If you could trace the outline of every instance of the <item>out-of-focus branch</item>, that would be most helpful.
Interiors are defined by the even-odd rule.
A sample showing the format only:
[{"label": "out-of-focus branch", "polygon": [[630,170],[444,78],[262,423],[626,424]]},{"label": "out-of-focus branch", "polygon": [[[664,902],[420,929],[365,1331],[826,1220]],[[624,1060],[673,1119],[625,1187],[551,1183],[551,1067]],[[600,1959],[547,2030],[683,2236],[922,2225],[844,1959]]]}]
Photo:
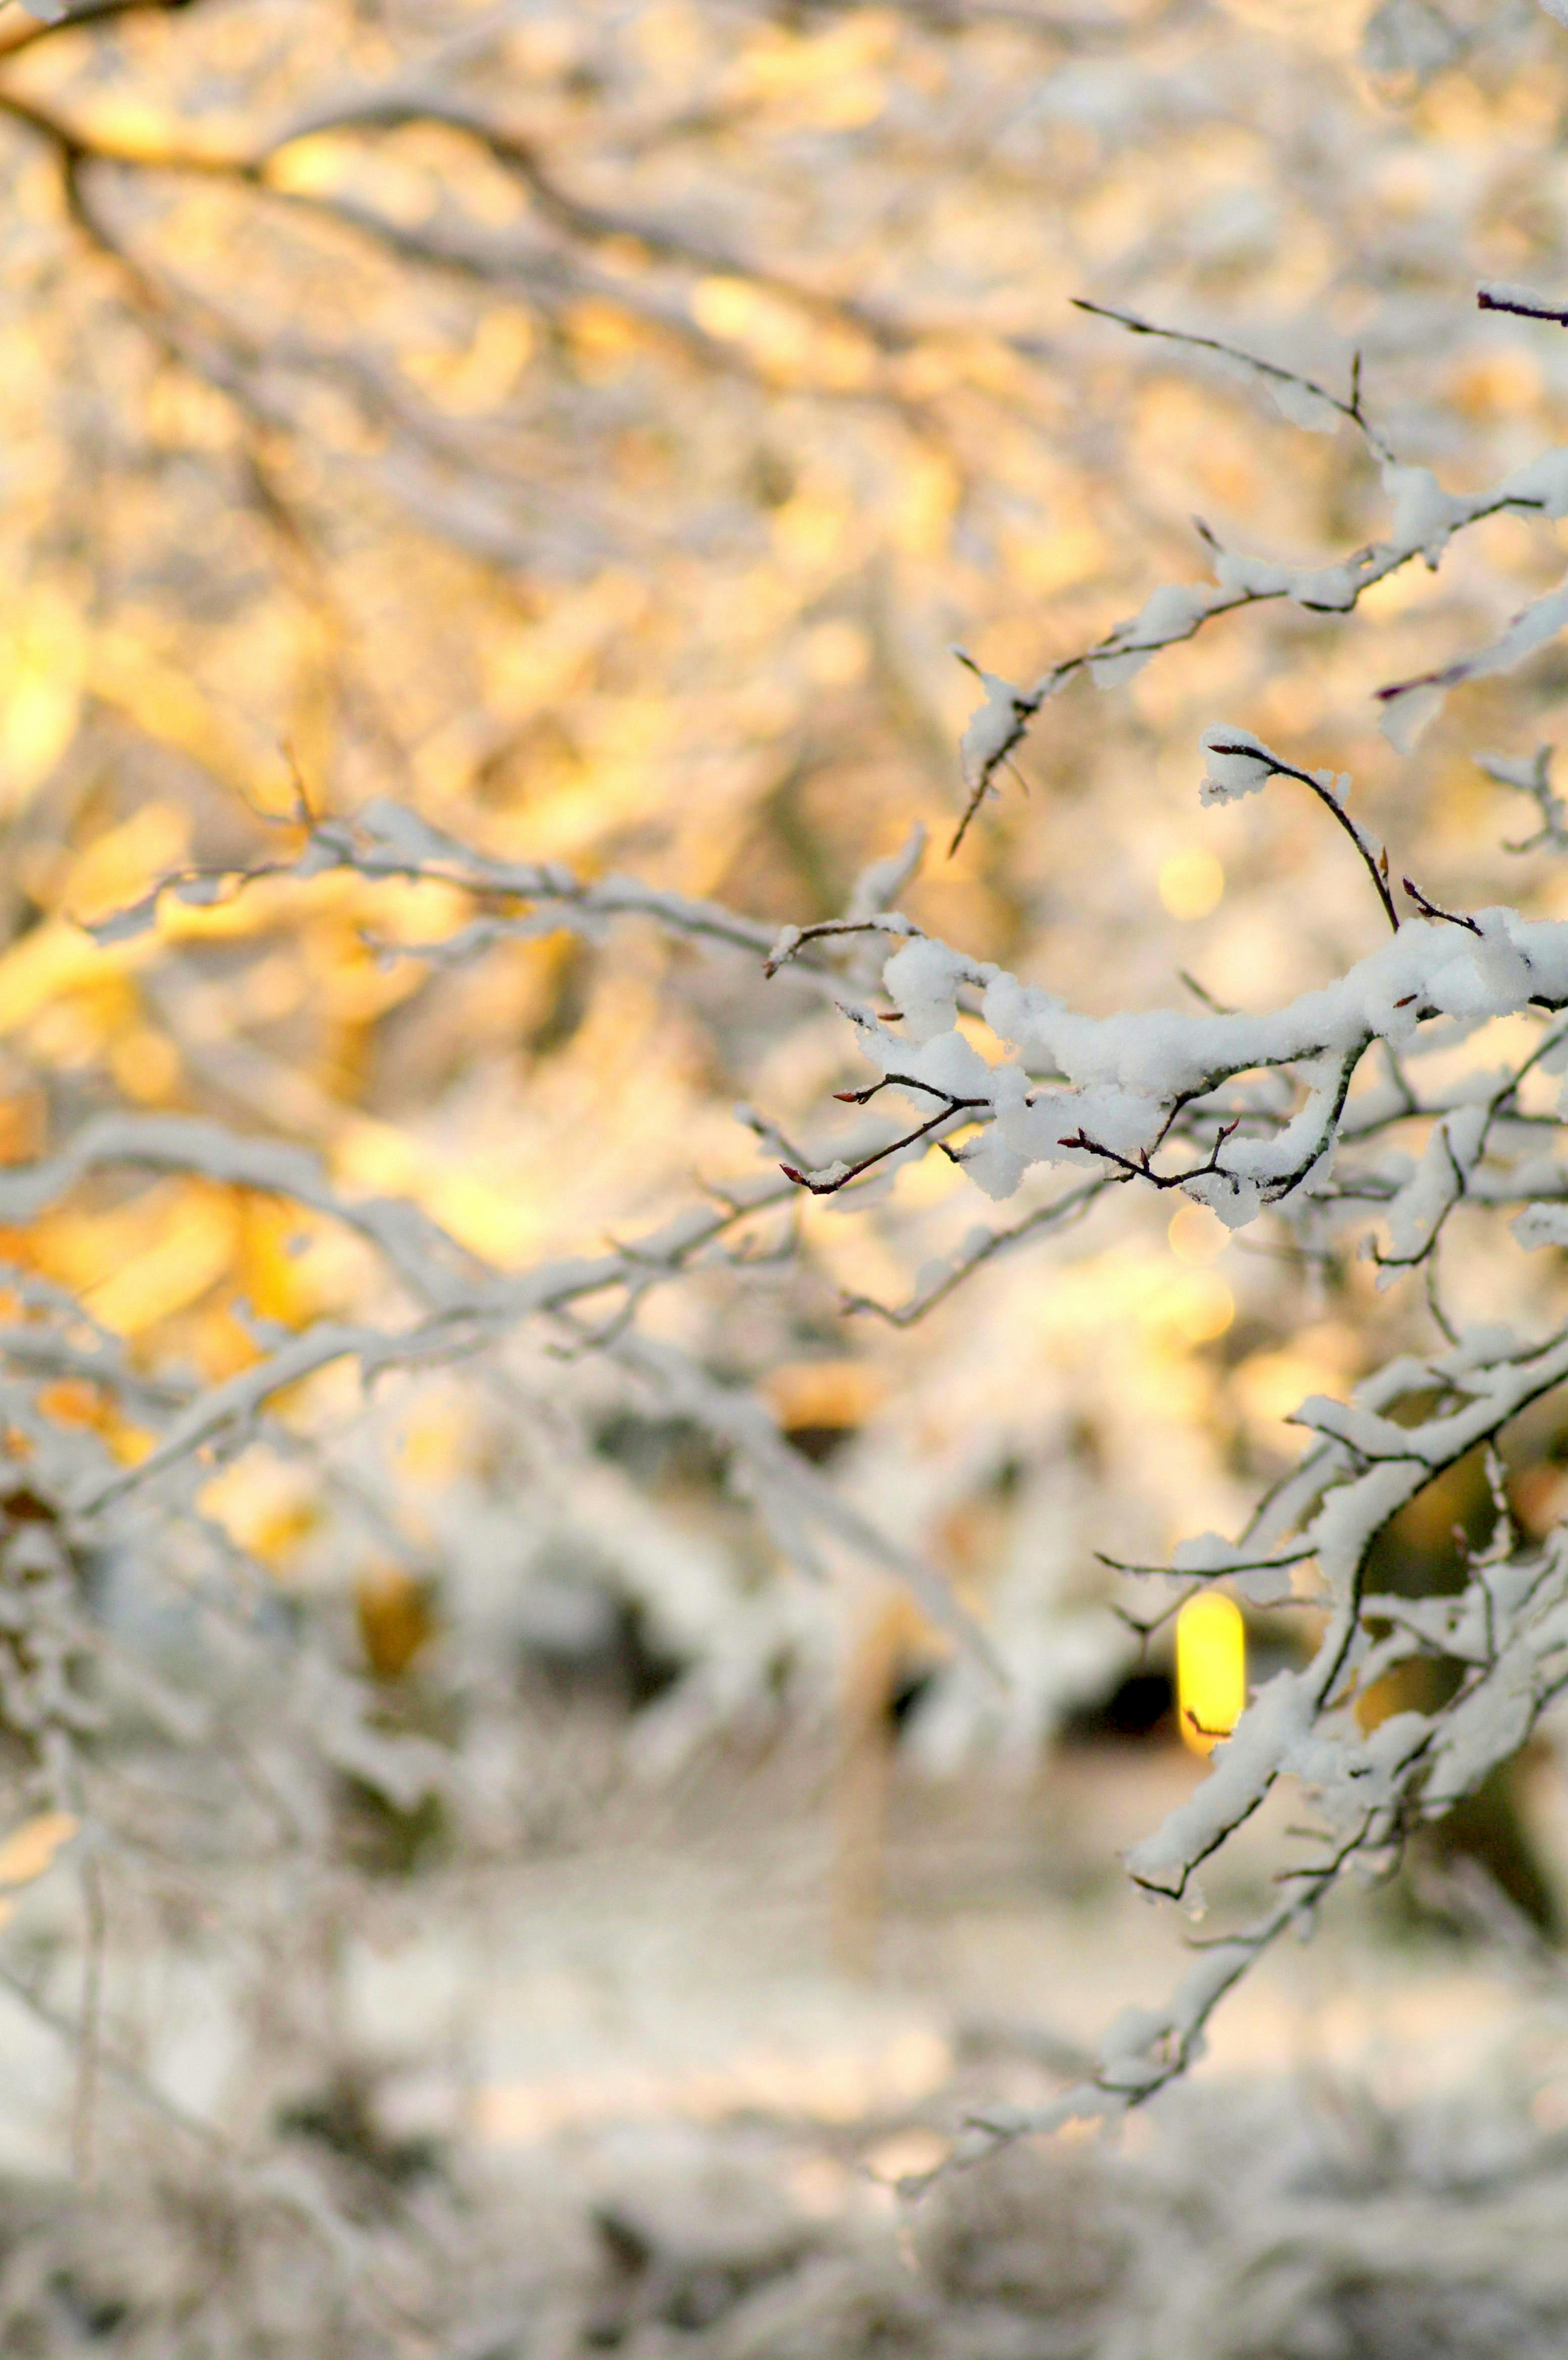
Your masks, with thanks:
[{"label": "out-of-focus branch", "polygon": [[[1103,687],[1130,678],[1151,657],[1192,639],[1212,619],[1255,604],[1288,599],[1309,612],[1348,614],[1369,589],[1419,558],[1434,569],[1453,536],[1493,515],[1513,513],[1552,519],[1568,512],[1568,453],[1551,450],[1490,489],[1470,496],[1446,495],[1426,469],[1397,466],[1385,456],[1385,476],[1397,498],[1394,533],[1326,566],[1289,567],[1215,548],[1214,582],[1168,585],[1155,592],[1140,612],[1087,650],[1057,662],[1027,687],[996,683],[990,698],[999,724],[988,732],[968,778],[969,797],[950,848],[955,851],[1044,704],[1085,670]],[[1376,693],[1388,710],[1413,692],[1442,690],[1483,672],[1503,670],[1520,659],[1568,619],[1568,591],[1559,590],[1523,612],[1494,650]],[[1244,364],[1267,384],[1292,388],[1354,424],[1386,451],[1362,412],[1359,369],[1348,401],[1332,395],[1317,383],[1216,340],[1172,330],[1086,301],[1080,307],[1101,313],[1135,333],[1209,348]]]}]

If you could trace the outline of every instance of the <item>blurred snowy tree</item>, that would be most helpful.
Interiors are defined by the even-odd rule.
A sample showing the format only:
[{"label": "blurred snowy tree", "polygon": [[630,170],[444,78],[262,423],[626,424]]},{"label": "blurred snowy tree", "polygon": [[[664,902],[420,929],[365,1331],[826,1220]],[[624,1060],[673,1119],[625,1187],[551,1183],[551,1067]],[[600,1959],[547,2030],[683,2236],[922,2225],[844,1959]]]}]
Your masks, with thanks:
[{"label": "blurred snowy tree", "polygon": [[[1020,5],[107,5],[0,20],[3,926],[3,1762],[17,1892],[77,1874],[80,1925],[0,1963],[12,1990],[81,2031],[80,2149],[115,2074],[153,2103],[113,1972],[117,1930],[218,1891],[272,2014],[233,2096],[233,2202],[245,2213],[297,2060],[334,2061],[331,1957],[365,1879],[560,1838],[624,1770],[670,1775],[718,1733],[913,1698],[903,1739],[934,1770],[992,1751],[1027,1765],[1073,1708],[1101,1700],[1186,1593],[1219,1581],[1312,1642],[1265,1685],[1193,1797],[1129,1865],[1170,1896],[1284,1778],[1318,1796],[1322,1829],[1266,1918],[1219,1942],[1169,2009],[1124,2022],[1058,2115],[1138,2103],[1187,2066],[1212,2007],[1267,1942],[1522,1747],[1562,1679],[1560,1110],[1563,817],[1540,717],[1561,695],[1555,522],[1568,511],[1564,40],[1543,10],[1189,1],[1079,13]],[[1376,1546],[1457,1470],[1482,1505],[1444,1597],[1372,1580]],[[1097,1552],[1174,1569],[1158,1608],[1116,1614]],[[1497,843],[1497,787],[1534,802],[1528,858]],[[831,1147],[802,1149],[832,1091],[858,1109]],[[1418,1658],[1443,1692],[1377,1718]],[[293,2180],[289,2201],[335,2238],[327,2195]]]}]

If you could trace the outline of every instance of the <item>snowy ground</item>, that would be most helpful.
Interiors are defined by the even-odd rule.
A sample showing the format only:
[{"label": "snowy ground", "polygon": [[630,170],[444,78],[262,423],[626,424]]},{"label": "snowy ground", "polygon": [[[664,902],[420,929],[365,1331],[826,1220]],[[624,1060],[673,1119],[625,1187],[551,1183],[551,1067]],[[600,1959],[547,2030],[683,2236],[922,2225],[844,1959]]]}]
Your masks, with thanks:
[{"label": "snowy ground", "polygon": [[[1216,2353],[1251,2360],[1424,2360],[1568,2352],[1568,1987],[1472,1944],[1397,1930],[1387,1906],[1341,1909],[1314,1943],[1272,1959],[1223,2012],[1204,2067],[1112,2148],[1068,2136],[944,2183],[911,2214],[890,2183],[937,2162],[967,2106],[1045,2097],[1119,2005],[1158,1998],[1180,1965],[1183,1920],[1133,1898],[1107,1863],[1198,1772],[1175,1751],[1108,1747],[1069,1754],[1036,1789],[894,1786],[875,1907],[865,1819],[800,1758],[771,1758],[674,1796],[623,1794],[604,1804],[591,1841],[556,1855],[388,1886],[343,1961],[347,2048],[367,2064],[361,2086],[302,2097],[300,2152],[328,2171],[366,2240],[367,2278],[403,2290],[367,2327],[313,2265],[301,2224],[225,2234],[225,2297],[191,2296],[192,2237],[233,2174],[178,2155],[152,2170],[116,2107],[105,2112],[96,2193],[66,2194],[61,2129],[70,2087],[60,2045],[8,2005],[3,2015],[6,2199],[0,2288],[6,2353],[430,2352],[453,2360],[550,2360],[614,2347],[640,2360],[800,2360],[908,2354],[911,2360],[1116,2360]],[[237,2039],[212,1966],[159,1961],[144,1984],[149,2072],[193,2111],[221,2110]],[[1233,1874],[1259,1881],[1270,1863],[1265,1829]]]}]

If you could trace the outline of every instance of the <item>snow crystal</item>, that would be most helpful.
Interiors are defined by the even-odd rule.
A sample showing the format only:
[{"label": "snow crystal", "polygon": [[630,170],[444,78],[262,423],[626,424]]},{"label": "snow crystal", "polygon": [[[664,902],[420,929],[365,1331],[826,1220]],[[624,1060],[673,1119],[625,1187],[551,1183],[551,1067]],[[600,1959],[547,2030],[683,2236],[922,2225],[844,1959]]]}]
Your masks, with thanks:
[{"label": "snow crystal", "polygon": [[1291,1600],[1297,1592],[1289,1566],[1270,1565],[1255,1567],[1237,1572],[1234,1585],[1250,1603],[1260,1608],[1267,1608],[1282,1604]]},{"label": "snow crystal", "polygon": [[1089,667],[1092,683],[1097,689],[1105,690],[1127,684],[1142,671],[1157,650],[1153,646],[1131,651],[1092,659]]},{"label": "snow crystal", "polygon": [[1521,610],[1491,647],[1464,661],[1464,677],[1475,677],[1497,672],[1513,667],[1557,635],[1568,622],[1568,581]]},{"label": "snow crystal", "polygon": [[1053,1019],[1065,1012],[1065,1002],[1038,986],[1025,983],[1005,970],[997,971],[987,984],[981,1004],[984,1021],[997,1038],[1018,1049],[1026,1065],[1043,1069],[1055,1064],[1057,1055],[1050,1032]]},{"label": "snow crystal", "polygon": [[1298,605],[1310,610],[1344,612],[1353,607],[1363,584],[1352,566],[1343,563],[1321,568],[1298,570],[1292,576],[1288,594]]},{"label": "snow crystal", "polygon": [[[1442,1218],[1461,1194],[1462,1175],[1468,1175],[1479,1153],[1486,1120],[1485,1108],[1472,1105],[1450,1113],[1435,1125],[1419,1164],[1387,1207],[1387,1216],[1393,1254],[1403,1262],[1412,1259],[1425,1250]],[[1385,1280],[1394,1274],[1387,1272],[1379,1274]]]},{"label": "snow crystal", "polygon": [[962,1151],[964,1174],[992,1200],[1005,1199],[1014,1192],[1027,1166],[1027,1159],[1014,1151],[994,1127]]},{"label": "snow crystal", "polygon": [[1172,1572],[1230,1576],[1250,1603],[1263,1607],[1281,1603],[1294,1595],[1293,1563],[1259,1564],[1256,1540],[1233,1546],[1211,1531],[1181,1542],[1172,1554]]},{"label": "snow crystal", "polygon": [[1091,661],[1091,673],[1095,685],[1104,689],[1131,680],[1159,649],[1188,637],[1201,622],[1224,602],[1224,591],[1211,584],[1165,585],[1153,593],[1136,616],[1118,626],[1105,643],[1107,652]]},{"label": "snow crystal", "polygon": [[1557,635],[1568,623],[1568,584],[1567,580],[1516,615],[1496,641],[1432,674],[1378,692],[1385,705],[1385,730],[1399,750],[1409,752],[1421,731],[1440,708],[1445,690],[1464,682],[1512,669]]},{"label": "snow crystal", "polygon": [[1244,354],[1208,347],[1205,357],[1222,373],[1265,393],[1290,423],[1312,432],[1332,433],[1336,431],[1342,417],[1331,400],[1298,377],[1260,363]]},{"label": "snow crystal", "polygon": [[1216,557],[1215,573],[1217,583],[1229,596],[1270,597],[1288,594],[1292,581],[1290,571],[1276,563],[1227,551]]},{"label": "snow crystal", "polygon": [[[975,1048],[957,1030],[939,1032],[919,1044],[914,1055],[905,1059],[898,1069],[957,1098],[972,1099],[990,1097],[992,1070]],[[925,1111],[934,1110],[927,1102]]]},{"label": "snow crystal", "polygon": [[1263,1191],[1257,1181],[1231,1171],[1198,1173],[1183,1183],[1182,1194],[1214,1213],[1229,1229],[1237,1229],[1247,1226],[1255,1218],[1263,1201]]}]

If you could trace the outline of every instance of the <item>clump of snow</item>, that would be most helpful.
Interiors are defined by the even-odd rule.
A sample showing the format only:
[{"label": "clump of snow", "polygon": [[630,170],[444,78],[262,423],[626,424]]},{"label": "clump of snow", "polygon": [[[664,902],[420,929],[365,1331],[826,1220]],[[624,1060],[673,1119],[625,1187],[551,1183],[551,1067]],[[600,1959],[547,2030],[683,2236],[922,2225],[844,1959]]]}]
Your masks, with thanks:
[{"label": "clump of snow", "polygon": [[1136,616],[1119,626],[1105,643],[1105,652],[1094,658],[1090,667],[1094,684],[1102,689],[1124,684],[1136,675],[1158,650],[1188,637],[1212,613],[1225,602],[1222,590],[1210,584],[1164,585],[1153,593]]},{"label": "clump of snow", "polygon": [[884,987],[902,1013],[904,1037],[922,1043],[951,1030],[955,1022],[957,992],[969,964],[936,939],[923,938],[903,946],[886,960],[883,973]]},{"label": "clump of snow", "polygon": [[1512,1234],[1522,1246],[1533,1250],[1548,1247],[1568,1248],[1568,1204],[1537,1204],[1529,1207],[1515,1217],[1509,1225]]},{"label": "clump of snow", "polygon": [[1205,774],[1200,785],[1200,800],[1206,804],[1232,803],[1261,790],[1277,771],[1278,765],[1267,748],[1249,731],[1216,724],[1205,731],[1201,743],[1205,759]]},{"label": "clump of snow", "polygon": [[1471,502],[1445,493],[1430,468],[1389,462],[1382,465],[1382,482],[1394,506],[1389,540],[1401,548],[1420,552],[1434,568],[1456,527],[1469,520]]},{"label": "clump of snow", "polygon": [[971,716],[960,738],[960,759],[965,784],[972,791],[982,783],[997,762],[1017,740],[1030,707],[1024,694],[1014,683],[972,665],[984,692],[984,701]]}]

